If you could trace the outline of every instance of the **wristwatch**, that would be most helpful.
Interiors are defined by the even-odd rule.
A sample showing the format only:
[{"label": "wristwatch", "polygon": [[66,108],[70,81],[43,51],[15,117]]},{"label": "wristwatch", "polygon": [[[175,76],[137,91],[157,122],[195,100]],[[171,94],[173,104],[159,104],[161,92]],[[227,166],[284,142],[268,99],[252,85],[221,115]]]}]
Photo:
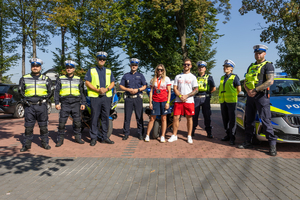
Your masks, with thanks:
[{"label": "wristwatch", "polygon": [[138,87],[138,92],[140,92],[140,89]]}]

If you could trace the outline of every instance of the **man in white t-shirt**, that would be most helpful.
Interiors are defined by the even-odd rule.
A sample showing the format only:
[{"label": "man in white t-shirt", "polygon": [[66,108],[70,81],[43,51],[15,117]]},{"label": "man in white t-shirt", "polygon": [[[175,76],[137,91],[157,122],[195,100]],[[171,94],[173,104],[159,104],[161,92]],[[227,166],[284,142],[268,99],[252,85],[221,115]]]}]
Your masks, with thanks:
[{"label": "man in white t-shirt", "polygon": [[192,144],[193,142],[191,134],[192,132],[193,120],[192,116],[195,114],[194,111],[194,97],[193,97],[198,91],[198,86],[197,79],[190,71],[192,67],[192,65],[191,60],[187,58],[187,59],[184,60],[183,69],[183,73],[180,74],[175,77],[174,84],[173,88],[176,96],[174,107],[173,130],[173,134],[169,140],[168,141],[168,142],[172,142],[177,140],[177,134],[179,123],[180,114],[181,115],[185,115],[187,120],[188,142],[188,143]]}]

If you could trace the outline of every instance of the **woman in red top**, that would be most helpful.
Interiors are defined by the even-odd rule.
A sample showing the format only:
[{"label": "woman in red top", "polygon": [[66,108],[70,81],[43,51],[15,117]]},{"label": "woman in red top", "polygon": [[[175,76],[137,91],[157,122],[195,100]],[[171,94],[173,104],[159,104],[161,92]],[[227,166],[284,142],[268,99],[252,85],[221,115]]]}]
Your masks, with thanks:
[{"label": "woman in red top", "polygon": [[150,95],[149,100],[150,98],[149,106],[151,110],[151,114],[150,121],[148,125],[147,134],[144,141],[149,142],[150,140],[149,136],[153,126],[153,125],[157,115],[161,115],[161,124],[162,130],[161,129],[162,136],[161,134],[160,142],[165,142],[165,135],[167,124],[167,114],[169,114],[169,106],[171,94],[171,83],[170,78],[166,76],[166,72],[165,68],[163,64],[160,64],[156,67],[154,77],[150,82],[151,92],[150,90]]}]

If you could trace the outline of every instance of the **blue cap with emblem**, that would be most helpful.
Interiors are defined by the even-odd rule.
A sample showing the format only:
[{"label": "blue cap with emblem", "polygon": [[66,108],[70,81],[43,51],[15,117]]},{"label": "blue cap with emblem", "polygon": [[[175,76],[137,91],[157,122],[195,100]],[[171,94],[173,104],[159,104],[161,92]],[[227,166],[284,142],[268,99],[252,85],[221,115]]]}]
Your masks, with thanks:
[{"label": "blue cap with emblem", "polygon": [[75,68],[76,64],[77,65],[74,61],[70,60],[66,60],[65,62],[65,66],[68,67],[69,66]]},{"label": "blue cap with emblem", "polygon": [[98,52],[96,54],[97,59],[98,58],[105,58],[106,59],[108,55],[106,52],[102,51]]},{"label": "blue cap with emblem", "polygon": [[268,47],[264,45],[261,44],[253,46],[254,52],[254,53],[256,52],[263,53],[261,52],[266,52],[267,49],[268,51]]},{"label": "blue cap with emblem", "polygon": [[43,63],[44,62],[40,59],[36,58],[33,58],[28,61],[32,64],[30,65],[40,65],[40,67]]},{"label": "blue cap with emblem", "polygon": [[130,65],[135,64],[137,64],[138,65],[140,61],[139,59],[135,58],[131,58],[130,61]]},{"label": "blue cap with emblem", "polygon": [[197,64],[198,67],[206,67],[207,65],[208,64],[204,61],[198,61]]},{"label": "blue cap with emblem", "polygon": [[224,65],[222,66],[228,65],[234,68],[235,67],[235,63],[231,60],[228,59],[224,61]]}]

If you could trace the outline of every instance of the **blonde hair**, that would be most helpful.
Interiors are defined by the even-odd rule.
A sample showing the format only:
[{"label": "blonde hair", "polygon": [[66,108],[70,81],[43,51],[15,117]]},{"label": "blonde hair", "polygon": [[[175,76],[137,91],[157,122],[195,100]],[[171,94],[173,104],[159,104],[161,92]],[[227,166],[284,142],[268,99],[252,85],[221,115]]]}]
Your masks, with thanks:
[{"label": "blonde hair", "polygon": [[162,67],[163,69],[162,76],[161,74],[163,84],[165,81],[166,74],[166,70],[163,64],[159,64],[155,69],[154,76],[151,80],[150,82],[152,86],[153,85],[154,87],[155,82],[157,79],[157,77],[158,67]]}]

